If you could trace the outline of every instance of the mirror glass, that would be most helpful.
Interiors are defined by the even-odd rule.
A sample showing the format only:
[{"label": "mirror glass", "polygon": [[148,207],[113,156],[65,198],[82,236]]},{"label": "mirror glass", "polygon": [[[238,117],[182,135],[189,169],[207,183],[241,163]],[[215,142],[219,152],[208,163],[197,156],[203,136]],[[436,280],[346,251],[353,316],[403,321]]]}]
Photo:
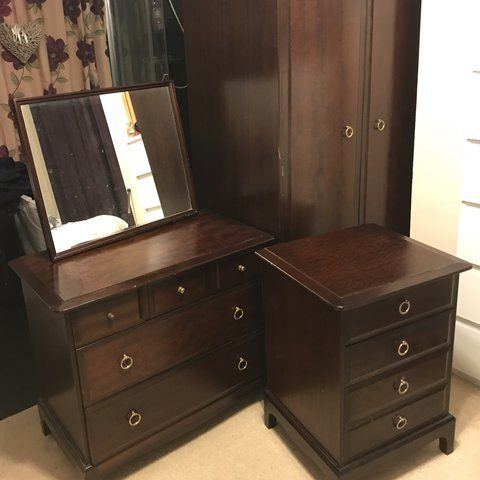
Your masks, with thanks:
[{"label": "mirror glass", "polygon": [[155,222],[165,221],[180,214],[193,211],[188,168],[173,90],[168,84],[154,87],[69,96],[22,102],[20,110],[37,182],[37,202],[42,201],[45,218],[43,222],[48,228],[56,255],[97,240]]}]

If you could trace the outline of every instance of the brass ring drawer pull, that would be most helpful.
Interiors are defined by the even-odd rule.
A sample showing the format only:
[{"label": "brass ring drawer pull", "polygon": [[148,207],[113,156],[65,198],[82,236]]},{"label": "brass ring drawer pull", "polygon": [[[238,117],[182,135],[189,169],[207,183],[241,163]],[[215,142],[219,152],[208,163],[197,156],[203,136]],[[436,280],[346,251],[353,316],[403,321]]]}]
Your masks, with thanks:
[{"label": "brass ring drawer pull", "polygon": [[177,290],[177,291],[180,295],[184,295],[186,291],[186,288],[182,286],[179,286]]},{"label": "brass ring drawer pull", "polygon": [[235,320],[239,320],[243,318],[244,316],[244,310],[240,307],[236,306],[234,307],[233,308],[233,317]]},{"label": "brass ring drawer pull", "polygon": [[410,387],[410,385],[408,381],[404,378],[402,378],[399,383],[397,391],[398,391],[399,395],[405,395],[408,391]]},{"label": "brass ring drawer pull", "polygon": [[134,410],[133,410],[127,415],[129,425],[133,427],[139,425],[142,420],[142,415]]},{"label": "brass ring drawer pull", "polygon": [[120,366],[122,370],[128,370],[132,367],[134,362],[133,359],[133,358],[126,354],[124,354],[120,362]]},{"label": "brass ring drawer pull", "polygon": [[406,418],[399,416],[397,416],[394,420],[394,425],[397,430],[402,430],[408,425],[408,421]]},{"label": "brass ring drawer pull", "polygon": [[380,132],[385,130],[386,126],[386,122],[382,119],[377,119],[374,124],[374,126],[375,130],[380,131]]},{"label": "brass ring drawer pull", "polygon": [[404,300],[399,306],[399,313],[402,315],[406,315],[410,312],[411,306],[411,302],[408,300]]},{"label": "brass ring drawer pull", "polygon": [[109,311],[106,315],[106,318],[110,321],[116,320],[115,319],[116,317],[114,313],[110,312]]},{"label": "brass ring drawer pull", "polygon": [[246,267],[245,266],[240,264],[240,265],[237,266],[238,271],[242,272],[243,274],[246,270]]},{"label": "brass ring drawer pull", "polygon": [[348,126],[344,126],[342,130],[342,136],[348,139],[351,139],[354,135],[354,130],[352,126],[346,125]]},{"label": "brass ring drawer pull", "polygon": [[402,340],[398,347],[397,351],[399,356],[403,357],[406,356],[410,349],[410,345],[409,344],[406,340]]},{"label": "brass ring drawer pull", "polygon": [[237,367],[239,371],[244,371],[247,369],[248,365],[248,361],[242,357],[240,357],[239,360]]}]

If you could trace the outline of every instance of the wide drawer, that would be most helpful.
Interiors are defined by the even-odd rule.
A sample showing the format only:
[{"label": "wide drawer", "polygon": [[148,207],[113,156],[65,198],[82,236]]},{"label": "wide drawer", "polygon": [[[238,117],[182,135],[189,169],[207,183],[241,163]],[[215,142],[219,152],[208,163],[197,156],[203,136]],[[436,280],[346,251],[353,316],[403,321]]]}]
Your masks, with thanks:
[{"label": "wide drawer", "polygon": [[399,325],[411,321],[416,317],[425,316],[440,309],[445,309],[453,305],[453,277],[447,277],[428,284],[418,286],[383,300],[344,313],[346,339],[346,343],[357,341],[365,337],[372,336],[388,329],[395,328]]},{"label": "wide drawer", "polygon": [[195,360],[154,379],[132,388],[92,407],[86,409],[86,421],[93,463],[97,463],[119,451],[154,433],[205,406],[238,386],[254,380],[263,374],[264,367],[262,338],[258,335],[220,349],[199,359]]},{"label": "wide drawer", "polygon": [[449,343],[452,318],[452,311],[447,311],[427,318],[351,346],[347,347],[347,378],[351,381],[358,379],[366,375],[372,375],[381,370],[387,369],[416,356],[426,353]]},{"label": "wide drawer", "polygon": [[416,397],[435,385],[447,380],[447,363],[448,357],[447,352],[427,358],[414,366],[402,369],[381,379],[350,392],[347,400],[348,404],[347,417],[351,423],[370,418],[381,410],[385,411],[399,404],[403,404]]},{"label": "wide drawer", "polygon": [[184,309],[145,323],[127,331],[78,350],[77,354],[84,404],[89,405],[138,382],[157,374],[197,355],[259,329],[260,325],[258,312],[259,306],[259,285],[248,285],[208,299]]},{"label": "wide drawer", "polygon": [[129,328],[142,322],[139,309],[138,294],[135,292],[130,294],[117,297],[91,305],[71,313],[70,315],[74,341],[75,345],[79,347]]},{"label": "wide drawer", "polygon": [[347,452],[348,459],[350,459],[382,445],[399,437],[408,433],[418,427],[446,414],[448,409],[447,390],[442,390],[407,406],[399,409],[361,427],[351,431],[346,436]]},{"label": "wide drawer", "polygon": [[254,253],[250,253],[244,255],[238,256],[232,259],[219,263],[218,268],[220,289],[227,289],[253,279],[259,275],[261,270],[260,260],[256,257]]},{"label": "wide drawer", "polygon": [[214,283],[209,267],[204,267],[180,274],[163,281],[155,283],[149,287],[150,291],[150,318],[172,310],[179,308],[206,297],[214,292]]}]

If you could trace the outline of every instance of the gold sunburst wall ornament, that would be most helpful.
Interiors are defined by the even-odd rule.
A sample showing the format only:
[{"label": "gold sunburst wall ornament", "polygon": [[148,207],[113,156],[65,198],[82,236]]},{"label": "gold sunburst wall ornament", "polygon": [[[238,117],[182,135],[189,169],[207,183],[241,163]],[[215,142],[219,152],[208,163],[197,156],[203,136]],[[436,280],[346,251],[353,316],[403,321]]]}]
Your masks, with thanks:
[{"label": "gold sunburst wall ornament", "polygon": [[32,22],[22,26],[18,25],[14,25],[0,24],[0,42],[4,49],[11,53],[13,55],[23,64],[27,63],[32,54],[38,49],[43,33],[43,29],[41,24],[37,22]]}]

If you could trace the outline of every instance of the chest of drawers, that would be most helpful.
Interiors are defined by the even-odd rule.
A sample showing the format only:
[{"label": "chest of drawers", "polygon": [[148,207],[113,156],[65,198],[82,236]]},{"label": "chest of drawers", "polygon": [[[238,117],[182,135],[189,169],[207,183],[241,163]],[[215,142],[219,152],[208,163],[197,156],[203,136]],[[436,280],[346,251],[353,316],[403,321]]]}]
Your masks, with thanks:
[{"label": "chest of drawers", "polygon": [[408,450],[416,449],[420,444],[439,439],[442,451],[448,454],[453,451],[455,420],[448,411],[457,290],[459,273],[471,267],[467,263],[375,225],[368,225],[317,237],[313,237],[265,248],[258,253],[264,264],[262,279],[265,318],[267,385],[265,393],[265,423],[271,429],[278,421],[298,445],[322,468],[329,479],[360,479],[392,461],[401,462]]},{"label": "chest of drawers", "polygon": [[244,394],[261,386],[264,373],[263,325],[260,313],[259,261],[253,251],[272,242],[270,235],[210,212],[202,212],[193,218],[53,264],[44,253],[16,259],[12,266],[22,279],[35,354],[40,389],[39,408],[41,423],[45,433],[52,433],[62,448],[78,465],[89,480],[101,478],[130,460],[193,429],[236,403]]}]

